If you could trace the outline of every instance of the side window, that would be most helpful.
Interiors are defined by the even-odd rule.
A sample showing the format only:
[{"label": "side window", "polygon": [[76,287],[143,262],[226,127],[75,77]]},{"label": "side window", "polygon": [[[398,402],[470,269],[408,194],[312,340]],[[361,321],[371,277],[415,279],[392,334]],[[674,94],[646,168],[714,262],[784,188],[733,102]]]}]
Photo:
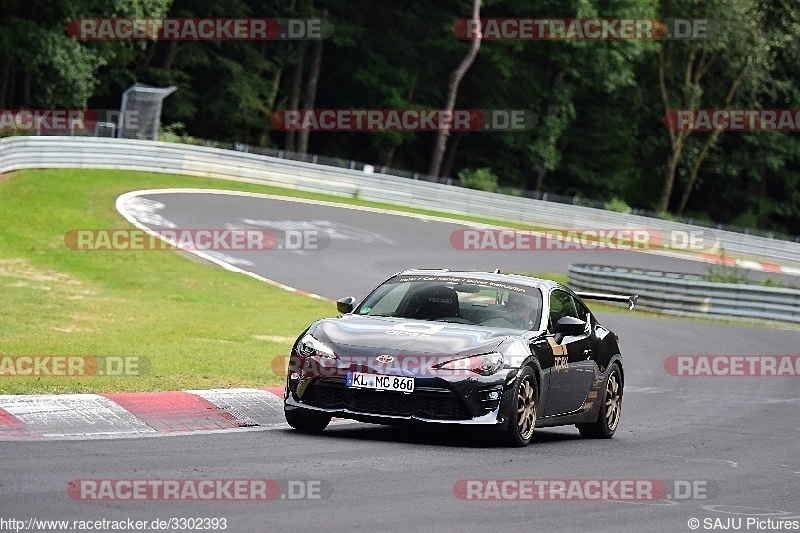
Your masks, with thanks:
[{"label": "side window", "polygon": [[575,303],[578,314],[578,318],[579,318],[588,322],[588,318],[589,310],[581,301],[573,299]]},{"label": "side window", "polygon": [[577,318],[586,319],[580,317],[576,306],[576,302],[572,296],[565,292],[560,290],[555,290],[551,293],[550,302],[550,324],[551,332],[558,320],[566,316]]}]

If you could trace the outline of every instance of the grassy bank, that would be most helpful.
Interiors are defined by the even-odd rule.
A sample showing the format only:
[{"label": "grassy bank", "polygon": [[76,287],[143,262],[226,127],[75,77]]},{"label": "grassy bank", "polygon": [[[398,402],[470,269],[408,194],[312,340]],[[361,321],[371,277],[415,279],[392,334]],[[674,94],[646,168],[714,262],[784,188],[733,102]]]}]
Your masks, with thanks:
[{"label": "grassy bank", "polygon": [[[233,274],[175,252],[76,252],[65,247],[63,237],[68,230],[86,228],[125,228],[130,226],[113,208],[117,195],[135,189],[157,187],[227,187],[238,185],[215,180],[132,172],[75,170],[24,171],[2,177],[0,197],[0,355],[56,355],[135,356],[145,358],[150,367],[145,375],[122,377],[26,377],[0,376],[0,393],[13,393],[162,390],[170,389],[276,385],[282,379],[271,371],[271,358],[288,353],[293,338],[312,320],[336,313],[331,304],[282,290],[245,276]],[[267,188],[244,186],[248,189],[275,192]]]}]

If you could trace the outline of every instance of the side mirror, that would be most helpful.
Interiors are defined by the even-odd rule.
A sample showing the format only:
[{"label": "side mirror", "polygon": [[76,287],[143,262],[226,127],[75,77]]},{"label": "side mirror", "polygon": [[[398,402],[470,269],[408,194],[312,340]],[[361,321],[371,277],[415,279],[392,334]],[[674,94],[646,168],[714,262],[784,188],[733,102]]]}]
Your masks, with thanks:
[{"label": "side mirror", "polygon": [[355,306],[356,300],[353,296],[349,296],[337,300],[337,309],[340,313],[347,314],[352,313]]},{"label": "side mirror", "polygon": [[586,327],[586,322],[582,320],[569,316],[565,316],[558,320],[555,326],[555,335],[554,339],[556,343],[560,344],[565,336],[578,335],[584,332]]}]

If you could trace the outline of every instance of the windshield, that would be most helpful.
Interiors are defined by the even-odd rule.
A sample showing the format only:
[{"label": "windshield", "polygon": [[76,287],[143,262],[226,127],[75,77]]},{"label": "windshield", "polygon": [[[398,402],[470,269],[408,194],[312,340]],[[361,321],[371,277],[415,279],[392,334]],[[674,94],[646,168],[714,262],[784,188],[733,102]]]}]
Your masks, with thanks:
[{"label": "windshield", "polygon": [[481,326],[528,330],[540,323],[542,304],[541,292],[535,288],[488,280],[474,279],[463,279],[444,276],[401,276],[388,281],[373,291],[354,312],[360,315],[396,317],[477,325]]}]

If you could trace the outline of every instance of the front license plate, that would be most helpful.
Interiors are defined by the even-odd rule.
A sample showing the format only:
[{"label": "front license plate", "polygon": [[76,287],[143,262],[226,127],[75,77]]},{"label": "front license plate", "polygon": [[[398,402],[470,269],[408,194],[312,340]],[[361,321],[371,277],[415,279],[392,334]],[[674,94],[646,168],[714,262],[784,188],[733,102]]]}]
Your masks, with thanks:
[{"label": "front license plate", "polygon": [[414,390],[414,377],[403,377],[379,375],[354,372],[348,372],[346,383],[347,387],[368,389],[386,391],[392,391],[410,393]]}]

